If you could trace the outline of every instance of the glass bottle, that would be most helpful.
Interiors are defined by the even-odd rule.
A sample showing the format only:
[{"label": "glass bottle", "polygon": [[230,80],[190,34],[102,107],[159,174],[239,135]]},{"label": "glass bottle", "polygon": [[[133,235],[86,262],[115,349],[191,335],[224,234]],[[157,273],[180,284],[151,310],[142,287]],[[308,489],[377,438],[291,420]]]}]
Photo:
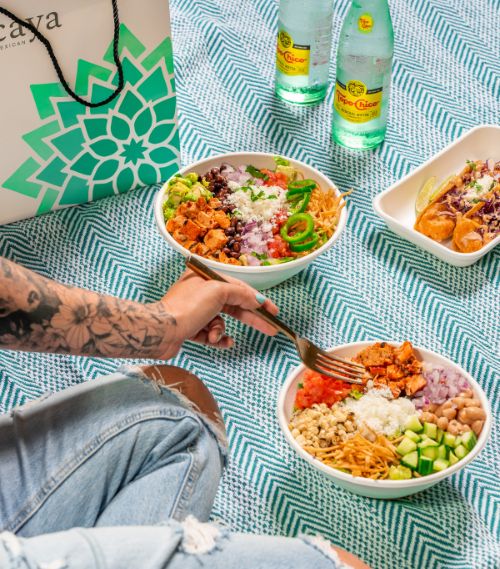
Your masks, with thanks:
[{"label": "glass bottle", "polygon": [[316,104],[323,100],[327,92],[332,33],[333,0],[280,0],[277,44],[275,89],[278,97],[287,102],[303,105],[309,105]]},{"label": "glass bottle", "polygon": [[332,136],[336,143],[350,148],[361,149],[373,148],[381,143],[385,137],[387,121],[394,40],[393,28],[387,0],[353,0],[342,26],[337,54],[337,66],[333,113]]}]

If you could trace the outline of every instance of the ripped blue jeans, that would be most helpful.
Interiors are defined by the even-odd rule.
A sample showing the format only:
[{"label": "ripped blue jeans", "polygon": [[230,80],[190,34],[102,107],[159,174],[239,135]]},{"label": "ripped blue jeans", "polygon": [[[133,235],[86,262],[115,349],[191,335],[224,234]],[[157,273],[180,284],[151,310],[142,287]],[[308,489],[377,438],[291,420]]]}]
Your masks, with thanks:
[{"label": "ripped blue jeans", "polygon": [[130,370],[76,386],[15,410],[0,419],[0,569],[198,569],[201,565],[215,569],[289,568],[339,569],[341,565],[329,545],[319,539],[296,539],[235,534],[207,523],[225,461],[226,445],[215,425],[198,413],[173,390],[160,385],[142,375],[140,371]]}]

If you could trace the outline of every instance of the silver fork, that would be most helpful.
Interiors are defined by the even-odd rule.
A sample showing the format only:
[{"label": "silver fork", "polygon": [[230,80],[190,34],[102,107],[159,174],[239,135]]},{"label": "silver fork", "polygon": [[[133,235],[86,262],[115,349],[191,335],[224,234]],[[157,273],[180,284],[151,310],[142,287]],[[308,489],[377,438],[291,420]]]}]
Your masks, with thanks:
[{"label": "silver fork", "polygon": [[[338,357],[323,350],[305,338],[299,336],[283,322],[262,307],[258,307],[252,311],[258,315],[276,329],[286,335],[289,339],[293,341],[297,349],[299,355],[304,364],[311,369],[332,378],[354,384],[363,384],[363,375],[365,371],[365,366]],[[186,258],[186,266],[206,280],[213,280],[223,282],[228,282],[221,276],[194,257],[190,256]]]}]

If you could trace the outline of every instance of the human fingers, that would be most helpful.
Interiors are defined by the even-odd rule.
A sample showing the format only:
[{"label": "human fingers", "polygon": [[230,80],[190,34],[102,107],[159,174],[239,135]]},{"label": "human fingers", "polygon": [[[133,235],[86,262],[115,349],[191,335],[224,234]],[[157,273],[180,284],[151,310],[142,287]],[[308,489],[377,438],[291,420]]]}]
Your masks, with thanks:
[{"label": "human fingers", "polygon": [[247,310],[243,310],[237,307],[233,307],[229,306],[224,309],[224,312],[234,318],[239,320],[245,324],[267,335],[273,336],[277,334],[277,331],[275,327],[268,323],[259,315]]},{"label": "human fingers", "polygon": [[217,316],[207,325],[208,339],[209,343],[214,345],[218,343],[222,339],[225,334],[225,323],[222,317]]},{"label": "human fingers", "polygon": [[189,340],[204,345],[208,345],[212,347],[225,349],[230,348],[234,345],[234,340],[230,336],[224,335],[215,343],[209,341],[208,335],[208,331],[204,328]]}]

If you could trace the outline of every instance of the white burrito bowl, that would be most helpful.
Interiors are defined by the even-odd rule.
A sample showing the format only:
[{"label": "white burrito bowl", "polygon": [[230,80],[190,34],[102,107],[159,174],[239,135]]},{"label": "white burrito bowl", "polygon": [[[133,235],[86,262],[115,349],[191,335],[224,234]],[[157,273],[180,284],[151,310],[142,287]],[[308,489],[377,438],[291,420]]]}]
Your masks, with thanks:
[{"label": "white burrito bowl", "polygon": [[[345,227],[347,218],[347,206],[343,206],[337,227],[331,238],[320,247],[309,254],[296,260],[281,264],[269,266],[237,266],[207,259],[197,255],[193,255],[211,268],[221,273],[241,280],[259,290],[270,288],[294,276],[310,264],[320,255],[332,247],[338,239]],[[242,152],[218,155],[193,163],[180,170],[181,176],[193,171],[202,175],[212,168],[218,167],[223,163],[228,163],[236,166],[240,164],[251,164],[258,168],[275,169],[274,154],[251,152]],[[162,211],[168,181],[159,191],[155,199],[154,208],[155,219],[160,233],[171,247],[186,257],[192,254],[176,241],[167,230]],[[305,178],[312,179],[317,182],[321,189],[333,188],[338,195],[340,191],[332,181],[316,169],[299,161],[287,158],[293,166],[300,168]]]},{"label": "white burrito bowl", "polygon": [[[375,480],[355,476],[342,472],[324,464],[304,450],[291,434],[289,427],[289,421],[293,412],[294,402],[298,384],[305,369],[304,365],[297,366],[287,378],[280,392],[277,408],[278,420],[286,441],[299,456],[339,486],[353,493],[367,497],[383,499],[395,499],[414,494],[424,490],[451,476],[468,465],[471,461],[475,459],[484,447],[491,431],[492,417],[490,405],[484,392],[476,381],[462,368],[448,359],[433,352],[422,348],[415,347],[416,352],[422,361],[452,369],[462,374],[469,383],[474,393],[475,397],[479,399],[486,413],[486,420],[477,442],[469,454],[454,465],[443,471],[418,478],[407,480]],[[375,342],[369,341],[341,345],[331,349],[330,352],[345,358],[351,358],[364,348]],[[399,346],[399,342],[387,342]]]}]

